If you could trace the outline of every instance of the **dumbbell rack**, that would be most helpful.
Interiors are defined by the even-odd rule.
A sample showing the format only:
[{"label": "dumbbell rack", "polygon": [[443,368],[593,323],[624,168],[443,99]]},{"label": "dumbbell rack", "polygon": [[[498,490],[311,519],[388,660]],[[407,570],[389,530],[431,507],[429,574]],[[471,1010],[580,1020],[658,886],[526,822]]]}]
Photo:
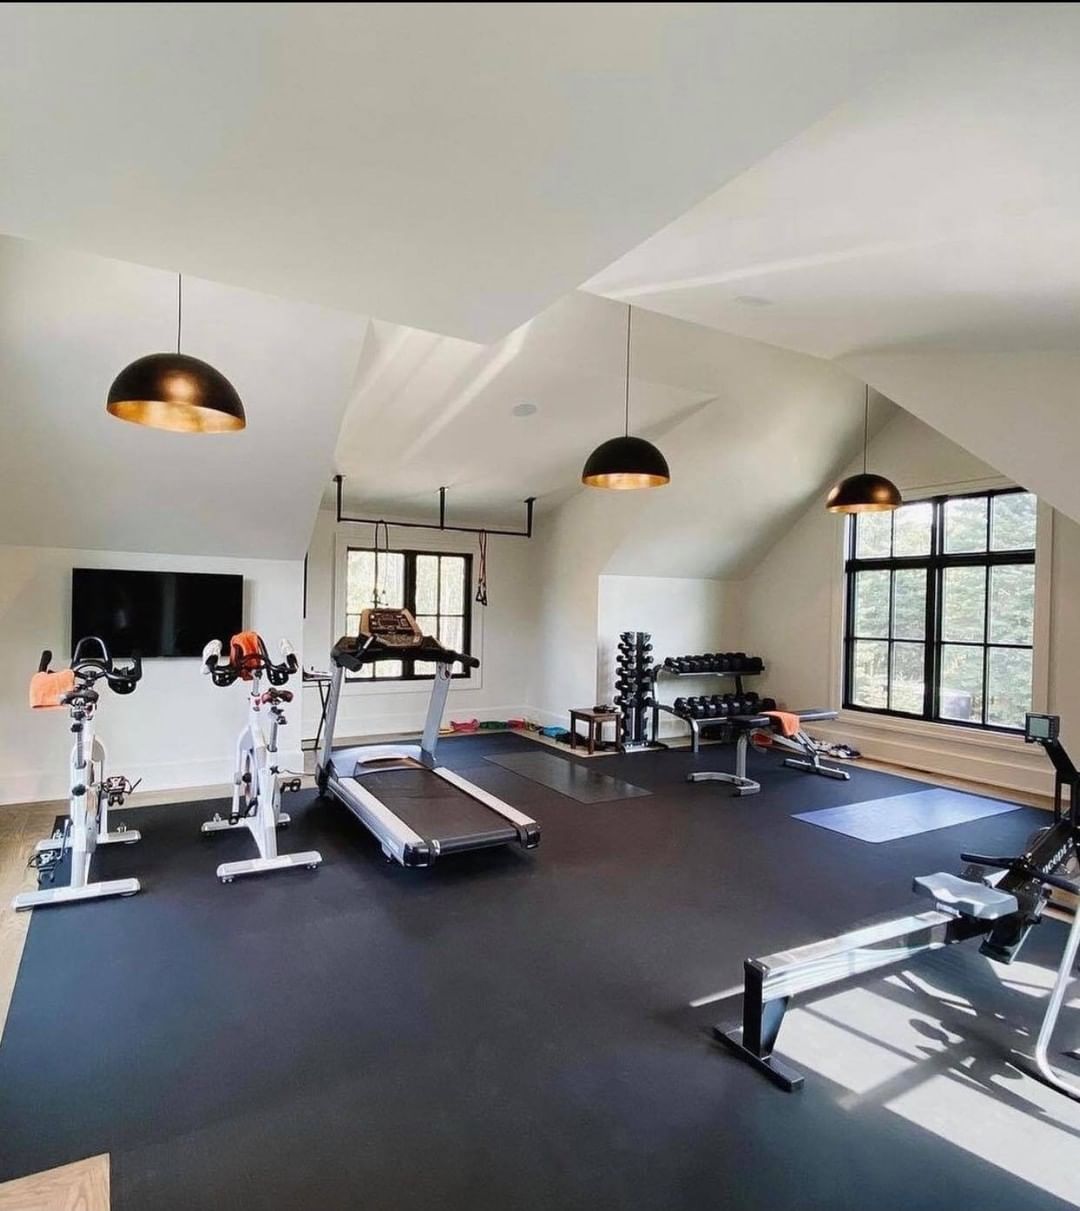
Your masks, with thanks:
[{"label": "dumbbell rack", "polygon": [[651,635],[647,633],[627,631],[620,634],[617,651],[615,688],[617,692],[613,700],[620,709],[619,748],[625,752],[651,747],[648,731],[648,712],[653,703],[653,687],[656,671],[653,665]]},{"label": "dumbbell rack", "polygon": [[756,667],[733,670],[707,670],[691,672],[681,672],[664,664],[656,665],[653,671],[652,744],[657,747],[666,748],[671,747],[659,739],[659,728],[660,712],[665,712],[687,724],[690,732],[691,752],[699,752],[702,730],[726,727],[726,719],[722,717],[695,719],[675,710],[672,705],[659,701],[659,689],[656,684],[660,677],[685,678],[729,678],[734,680],[735,694],[745,696],[743,678],[749,676],[760,676],[764,671],[764,664],[758,660]]}]

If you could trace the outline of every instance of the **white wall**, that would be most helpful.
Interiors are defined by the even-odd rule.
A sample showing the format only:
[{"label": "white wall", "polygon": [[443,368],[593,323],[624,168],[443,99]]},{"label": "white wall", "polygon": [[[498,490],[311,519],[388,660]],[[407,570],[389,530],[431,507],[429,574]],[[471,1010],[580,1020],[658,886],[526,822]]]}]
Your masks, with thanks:
[{"label": "white wall", "polygon": [[[862,438],[863,384],[828,362],[727,335],[723,340],[685,349],[707,363],[715,397],[673,426],[650,435],[668,458],[672,477],[669,486],[649,491],[611,492],[583,489],[538,517],[540,580],[540,660],[534,698],[537,715],[547,723],[566,723],[567,711],[611,694],[599,662],[598,632],[610,639],[608,617],[601,618],[600,581],[605,576],[621,576],[628,607],[621,613],[630,629],[657,629],[663,622],[657,596],[647,582],[655,578],[696,586],[689,596],[716,593],[708,584],[736,579],[820,490],[821,482],[851,454],[855,432]],[[672,649],[745,650],[737,611],[729,603],[719,632],[702,622],[671,638]],[[676,340],[692,324],[653,329],[653,339]],[[875,420],[887,415],[893,406],[884,400],[875,402]],[[705,379],[693,362],[683,369]],[[671,625],[683,602],[673,600]],[[658,619],[655,627],[645,627],[646,616]]]},{"label": "white wall", "polygon": [[[721,650],[737,650],[736,639],[740,629],[739,597],[728,584],[717,580],[613,575],[599,577],[597,620],[597,702],[612,700],[618,635],[625,630],[647,631],[653,636],[653,658]],[[684,735],[687,727],[666,715],[661,716],[661,734]],[[679,692],[676,681],[660,682],[660,700],[669,701]],[[583,701],[571,705],[593,705]]]},{"label": "white wall", "polygon": [[[488,607],[472,602],[473,653],[482,662],[469,678],[453,681],[445,719],[503,720],[531,713],[532,681],[538,662],[537,639],[536,540],[493,536],[488,540]],[[372,527],[354,523],[337,524],[334,513],[325,509],[319,513],[309,550],[307,612],[303,630],[307,665],[327,670],[333,642],[344,633],[343,561],[346,548],[373,546]],[[350,682],[343,689],[336,735],[341,739],[420,730],[431,689],[431,682],[368,684]],[[476,537],[430,530],[407,530],[390,528],[391,548],[473,553],[474,586],[478,567]],[[314,735],[320,710],[317,690],[310,686],[304,693],[304,735]]]},{"label": "white wall", "polygon": [[[66,711],[30,711],[26,689],[44,648],[54,651],[54,667],[64,667],[70,648],[70,584],[72,567],[85,567],[229,573],[244,575],[244,624],[261,632],[272,648],[281,636],[289,635],[301,655],[302,562],[143,554],[51,548],[0,547],[0,803],[66,798],[68,786],[67,763],[71,742]],[[215,785],[231,781],[235,738],[246,717],[246,695],[241,685],[217,689],[201,673],[197,659],[147,659],[143,679],[130,697],[103,692],[99,714],[99,732],[107,747],[113,772],[144,778],[144,791]],[[294,710],[282,738],[282,765],[301,770],[299,708]]]},{"label": "white wall", "polygon": [[[828,513],[816,500],[765,556],[740,587],[746,649],[761,653],[768,667],[761,685],[782,703],[795,708],[840,707],[842,634],[843,518]],[[966,777],[1020,790],[1047,792],[1053,784],[1042,752],[1017,738],[929,724],[847,713],[834,726],[818,725],[814,734],[848,741],[867,755],[940,774]],[[1061,714],[1066,742],[1080,749],[1080,526],[1046,507],[1040,520],[1040,540],[1050,539],[1039,553],[1039,581],[1047,587],[1037,600],[1035,707]],[[930,495],[935,491],[970,490],[1008,482],[994,469],[906,412],[900,412],[870,444],[870,468],[893,479],[907,496]],[[1049,675],[1040,677],[1040,664]]]}]

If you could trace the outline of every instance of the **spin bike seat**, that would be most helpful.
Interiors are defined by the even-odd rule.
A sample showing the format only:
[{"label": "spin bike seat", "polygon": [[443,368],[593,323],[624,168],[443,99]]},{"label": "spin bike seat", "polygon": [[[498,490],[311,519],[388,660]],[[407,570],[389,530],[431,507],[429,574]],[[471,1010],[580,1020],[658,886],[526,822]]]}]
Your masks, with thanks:
[{"label": "spin bike seat", "polygon": [[954,909],[963,916],[981,920],[995,920],[1018,912],[1018,903],[1015,896],[984,884],[974,882],[946,872],[938,872],[934,874],[913,878],[913,890],[932,899],[939,905]]}]

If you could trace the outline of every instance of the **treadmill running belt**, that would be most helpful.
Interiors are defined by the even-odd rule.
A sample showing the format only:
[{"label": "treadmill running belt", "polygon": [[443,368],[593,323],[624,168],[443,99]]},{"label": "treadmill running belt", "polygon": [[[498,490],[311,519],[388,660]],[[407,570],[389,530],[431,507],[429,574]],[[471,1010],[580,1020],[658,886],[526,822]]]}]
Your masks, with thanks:
[{"label": "treadmill running belt", "polygon": [[581,764],[560,756],[544,753],[517,753],[503,756],[489,756],[484,759],[583,803],[598,803],[652,795],[650,791],[598,772]]},{"label": "treadmill running belt", "polygon": [[443,853],[458,848],[474,848],[517,841],[517,830],[500,815],[423,767],[367,772],[358,781],[384,803],[386,807],[426,840],[438,842]]}]

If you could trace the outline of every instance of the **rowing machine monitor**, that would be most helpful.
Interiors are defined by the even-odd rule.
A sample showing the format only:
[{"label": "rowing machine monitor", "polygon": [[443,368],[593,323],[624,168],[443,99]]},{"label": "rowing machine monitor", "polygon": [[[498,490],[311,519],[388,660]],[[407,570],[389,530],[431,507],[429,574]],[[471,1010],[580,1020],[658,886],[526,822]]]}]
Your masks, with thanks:
[{"label": "rowing machine monitor", "polygon": [[1025,733],[1024,738],[1027,743],[1042,743],[1058,741],[1060,729],[1060,717],[1056,715],[1027,713],[1025,717]]}]

